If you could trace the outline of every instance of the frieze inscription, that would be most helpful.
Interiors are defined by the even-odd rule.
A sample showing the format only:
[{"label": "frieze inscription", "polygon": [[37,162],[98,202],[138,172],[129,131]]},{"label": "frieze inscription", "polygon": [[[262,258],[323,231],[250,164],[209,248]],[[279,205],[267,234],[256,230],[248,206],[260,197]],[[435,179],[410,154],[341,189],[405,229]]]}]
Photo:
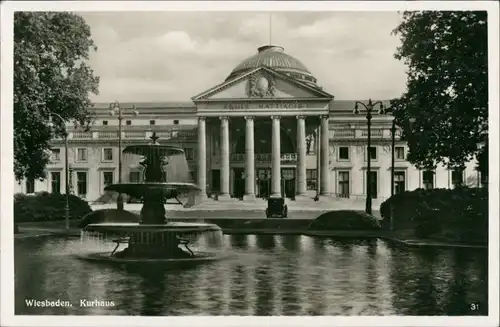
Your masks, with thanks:
[{"label": "frieze inscription", "polygon": [[307,109],[309,104],[305,103],[296,101],[291,101],[289,102],[284,102],[254,103],[246,102],[232,103],[228,103],[224,104],[223,108],[227,110],[240,110],[261,109],[265,110],[272,109]]}]

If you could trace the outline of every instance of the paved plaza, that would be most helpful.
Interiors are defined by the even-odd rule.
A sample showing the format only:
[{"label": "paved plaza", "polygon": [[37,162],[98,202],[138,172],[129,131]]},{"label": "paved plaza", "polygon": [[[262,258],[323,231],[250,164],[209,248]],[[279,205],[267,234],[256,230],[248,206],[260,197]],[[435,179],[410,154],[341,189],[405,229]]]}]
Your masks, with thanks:
[{"label": "paved plaza", "polygon": [[[217,201],[209,199],[202,203],[188,208],[178,204],[166,204],[167,215],[172,218],[181,218],[185,219],[196,218],[258,219],[265,218],[265,210],[267,206],[267,202],[261,198],[254,201],[240,201],[235,199],[223,201]],[[302,199],[298,201],[292,201],[287,199],[286,203],[288,207],[289,214],[287,219],[314,219],[323,213],[336,210],[347,210],[364,211],[365,207],[365,199],[324,198],[317,201],[310,199]],[[124,210],[139,213],[143,204],[137,203],[132,204],[125,204]],[[116,203],[109,204],[94,204],[90,206],[94,210],[116,208]],[[373,215],[379,217],[380,200],[373,200]]]}]

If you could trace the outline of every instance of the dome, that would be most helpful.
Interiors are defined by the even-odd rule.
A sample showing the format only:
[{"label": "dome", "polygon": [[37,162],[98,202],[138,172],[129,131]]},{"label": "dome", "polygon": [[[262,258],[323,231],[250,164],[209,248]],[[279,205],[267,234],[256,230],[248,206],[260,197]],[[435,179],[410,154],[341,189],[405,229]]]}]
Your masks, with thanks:
[{"label": "dome", "polygon": [[266,45],[258,48],[258,53],[244,60],[237,66],[233,70],[226,80],[226,81],[260,67],[268,67],[309,84],[315,85],[317,80],[299,60],[285,53],[283,47],[272,45]]}]

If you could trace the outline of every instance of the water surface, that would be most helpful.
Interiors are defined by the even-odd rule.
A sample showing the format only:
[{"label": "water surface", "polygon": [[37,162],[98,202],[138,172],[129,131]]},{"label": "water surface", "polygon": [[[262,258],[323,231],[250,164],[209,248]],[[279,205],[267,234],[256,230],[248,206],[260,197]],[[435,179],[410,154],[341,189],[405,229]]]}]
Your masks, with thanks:
[{"label": "water surface", "polygon": [[[15,241],[15,314],[58,315],[479,315],[487,315],[487,252],[479,250],[408,249],[394,246],[380,240],[337,240],[299,236],[285,236],[225,235],[223,251],[232,254],[232,258],[180,271],[167,271],[155,269],[135,269],[91,263],[80,260],[70,255],[79,252],[82,246],[79,241],[60,238],[19,239]],[[72,307],[32,307],[25,305],[28,299],[41,300],[67,300]],[[114,306],[88,307],[79,305],[81,299],[107,301],[113,301]],[[471,304],[479,305],[479,309],[471,310]]]}]

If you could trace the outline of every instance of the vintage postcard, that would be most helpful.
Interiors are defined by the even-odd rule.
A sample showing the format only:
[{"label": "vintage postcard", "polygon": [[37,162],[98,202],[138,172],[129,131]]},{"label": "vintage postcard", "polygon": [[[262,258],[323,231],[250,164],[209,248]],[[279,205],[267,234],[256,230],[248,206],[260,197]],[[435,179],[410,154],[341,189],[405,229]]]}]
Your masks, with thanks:
[{"label": "vintage postcard", "polygon": [[429,2],[201,1],[3,2],[2,6],[2,73],[1,326],[363,326],[498,326],[498,212],[499,4],[493,1]]}]

